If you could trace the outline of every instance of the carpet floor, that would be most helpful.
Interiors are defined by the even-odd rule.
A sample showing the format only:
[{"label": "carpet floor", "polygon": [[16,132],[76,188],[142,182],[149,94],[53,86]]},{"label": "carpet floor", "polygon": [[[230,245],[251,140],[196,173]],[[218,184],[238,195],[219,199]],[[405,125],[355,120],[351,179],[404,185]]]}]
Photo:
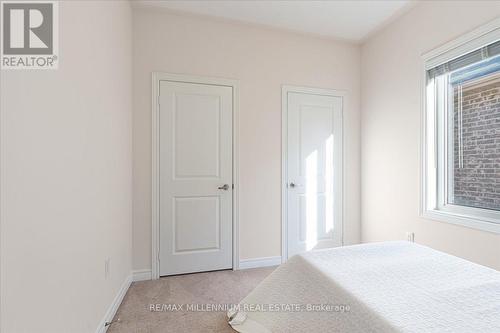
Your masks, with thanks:
[{"label": "carpet floor", "polygon": [[[200,305],[213,304],[237,304],[267,276],[276,268],[274,267],[234,271],[230,270],[200,273],[166,277],[151,281],[136,282],[132,284],[118,310],[113,323],[108,329],[107,333],[164,333],[171,332],[176,333],[219,332],[223,333],[236,332],[228,325],[225,311],[193,311],[193,308],[188,309],[188,305],[198,306],[198,310],[203,310]],[[152,311],[151,306],[157,307]]]}]

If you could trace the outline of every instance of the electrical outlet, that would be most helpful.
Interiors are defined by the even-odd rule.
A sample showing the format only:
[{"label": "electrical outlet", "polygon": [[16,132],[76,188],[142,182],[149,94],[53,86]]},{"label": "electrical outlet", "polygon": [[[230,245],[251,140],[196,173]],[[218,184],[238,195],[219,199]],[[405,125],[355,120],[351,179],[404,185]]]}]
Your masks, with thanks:
[{"label": "electrical outlet", "polygon": [[407,241],[412,242],[416,241],[415,240],[415,236],[414,232],[406,232],[406,235]]},{"label": "electrical outlet", "polygon": [[106,258],[104,264],[104,275],[105,279],[108,279],[110,271],[110,258]]}]

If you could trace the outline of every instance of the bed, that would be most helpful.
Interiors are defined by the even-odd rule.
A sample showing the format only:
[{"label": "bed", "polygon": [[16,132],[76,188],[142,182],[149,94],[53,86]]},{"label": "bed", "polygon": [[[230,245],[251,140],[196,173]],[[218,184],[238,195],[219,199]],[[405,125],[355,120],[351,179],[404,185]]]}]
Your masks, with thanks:
[{"label": "bed", "polygon": [[332,249],[318,250],[295,256],[279,267],[235,307],[228,312],[229,323],[237,332],[248,333],[309,332],[313,333],[332,332],[420,332],[496,332],[500,332],[500,272],[414,243],[406,242],[383,242],[349,246]]}]

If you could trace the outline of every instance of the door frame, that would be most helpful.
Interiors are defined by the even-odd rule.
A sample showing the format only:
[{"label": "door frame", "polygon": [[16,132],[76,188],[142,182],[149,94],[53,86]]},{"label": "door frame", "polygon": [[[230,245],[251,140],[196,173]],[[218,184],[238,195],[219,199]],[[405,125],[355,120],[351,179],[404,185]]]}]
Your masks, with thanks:
[{"label": "door frame", "polygon": [[152,246],[151,279],[154,280],[160,278],[160,265],[159,261],[160,239],[160,217],[159,213],[160,209],[159,194],[160,189],[159,182],[159,136],[160,132],[159,123],[159,103],[160,81],[166,81],[203,84],[212,85],[227,86],[232,88],[233,105],[232,142],[232,165],[233,173],[232,210],[232,269],[236,271],[239,267],[239,84],[239,80],[189,75],[160,72],[152,72],[152,120],[151,124],[152,134],[151,142],[152,148],[152,174],[151,179],[152,183],[152,217],[151,221],[152,225]]},{"label": "door frame", "polygon": [[341,189],[340,208],[341,206],[341,220],[339,224],[341,236],[341,244],[343,247],[344,241],[344,196],[345,198],[344,175],[345,153],[344,119],[343,115],[346,102],[347,92],[342,90],[338,90],[300,86],[288,85],[282,85],[282,171],[281,194],[282,198],[281,203],[281,233],[281,252],[282,264],[288,260],[288,93],[300,93],[325,96],[339,97],[342,99],[341,122],[342,151],[340,153],[342,157],[342,161],[340,169]]}]

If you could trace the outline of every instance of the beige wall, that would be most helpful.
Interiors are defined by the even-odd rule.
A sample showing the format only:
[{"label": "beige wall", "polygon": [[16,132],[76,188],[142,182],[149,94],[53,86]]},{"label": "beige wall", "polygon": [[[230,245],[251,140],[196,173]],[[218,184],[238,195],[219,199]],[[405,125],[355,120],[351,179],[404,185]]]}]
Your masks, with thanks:
[{"label": "beige wall", "polygon": [[[94,333],[131,269],[131,11],[128,3],[114,1],[81,3],[70,1],[60,3],[60,62],[58,70],[24,71],[1,71],[1,163],[1,332]],[[110,277],[104,280],[104,258],[110,258]]]},{"label": "beige wall", "polygon": [[366,42],[362,48],[362,195],[362,242],[398,239],[404,239],[406,230],[415,232],[416,241],[500,270],[500,235],[419,218],[419,174],[420,158],[419,154],[421,97],[420,79],[422,75],[421,55],[487,22],[500,15],[500,2],[490,1],[453,2],[449,1],[421,3]]},{"label": "beige wall", "polygon": [[357,243],[359,239],[359,96],[360,65],[359,47],[346,43],[248,25],[188,15],[175,15],[159,9],[134,9],[133,47],[134,99],[133,121],[134,149],[134,176],[133,263],[134,269],[149,269],[151,265],[151,72],[158,71],[238,79],[241,83],[240,102],[240,259],[280,256],[281,222],[281,84],[290,84],[347,90],[349,94],[345,111],[345,166],[346,184],[345,235],[346,243]]}]

